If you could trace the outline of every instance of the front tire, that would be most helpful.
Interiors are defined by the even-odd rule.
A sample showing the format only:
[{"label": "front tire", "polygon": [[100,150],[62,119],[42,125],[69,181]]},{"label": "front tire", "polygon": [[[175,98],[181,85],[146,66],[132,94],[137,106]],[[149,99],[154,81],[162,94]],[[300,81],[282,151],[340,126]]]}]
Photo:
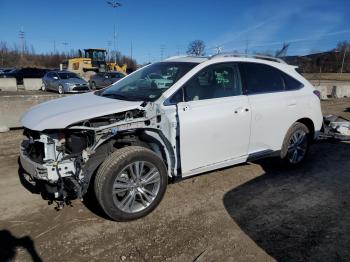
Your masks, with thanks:
[{"label": "front tire", "polygon": [[156,208],[162,199],[165,193],[168,179],[167,172],[164,162],[152,151],[146,148],[137,146],[129,146],[116,151],[107,158],[102,164],[98,170],[96,177],[94,189],[98,202],[106,214],[112,219],[116,221],[127,221],[137,219],[146,216]]},{"label": "front tire", "polygon": [[43,91],[46,91],[47,90],[46,85],[44,82],[41,87],[42,92]]},{"label": "front tire", "polygon": [[281,153],[281,159],[289,166],[297,166],[303,163],[308,153],[310,145],[310,131],[303,123],[295,122],[288,131],[285,137],[282,148]]},{"label": "front tire", "polygon": [[58,93],[60,94],[64,94],[64,89],[62,85],[59,85],[58,88]]}]

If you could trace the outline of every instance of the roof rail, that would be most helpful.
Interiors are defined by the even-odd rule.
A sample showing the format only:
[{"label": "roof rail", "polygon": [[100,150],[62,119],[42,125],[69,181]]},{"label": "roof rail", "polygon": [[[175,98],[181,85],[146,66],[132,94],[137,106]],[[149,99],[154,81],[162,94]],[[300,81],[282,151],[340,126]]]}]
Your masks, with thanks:
[{"label": "roof rail", "polygon": [[175,56],[169,57],[163,60],[163,61],[167,61],[175,59],[186,58],[193,58],[204,59],[204,58],[208,59],[210,57],[206,56],[202,56],[188,55],[177,55]]},{"label": "roof rail", "polygon": [[279,58],[275,57],[261,55],[251,54],[230,53],[229,53],[221,53],[214,55],[209,58],[210,59],[222,57],[242,57],[259,59],[276,62],[280,63],[287,64],[285,61]]},{"label": "roof rail", "polygon": [[163,61],[166,61],[176,59],[187,57],[189,56],[187,55],[175,55],[177,56],[172,56],[164,59]]}]

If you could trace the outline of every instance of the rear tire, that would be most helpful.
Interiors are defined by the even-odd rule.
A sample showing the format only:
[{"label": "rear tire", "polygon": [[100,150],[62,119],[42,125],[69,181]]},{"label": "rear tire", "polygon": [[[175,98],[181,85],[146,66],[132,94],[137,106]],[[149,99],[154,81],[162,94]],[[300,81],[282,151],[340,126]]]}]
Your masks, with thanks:
[{"label": "rear tire", "polygon": [[297,166],[303,163],[308,153],[310,145],[310,131],[303,123],[296,122],[291,126],[286,135],[283,144],[281,152],[281,158],[286,165],[290,166]]},{"label": "rear tire", "polygon": [[96,176],[94,190],[98,202],[106,214],[112,219],[116,221],[127,221],[137,219],[146,216],[156,208],[162,199],[166,191],[168,175],[164,162],[152,151],[146,148],[137,146],[129,146],[117,150],[106,159],[99,168]]}]

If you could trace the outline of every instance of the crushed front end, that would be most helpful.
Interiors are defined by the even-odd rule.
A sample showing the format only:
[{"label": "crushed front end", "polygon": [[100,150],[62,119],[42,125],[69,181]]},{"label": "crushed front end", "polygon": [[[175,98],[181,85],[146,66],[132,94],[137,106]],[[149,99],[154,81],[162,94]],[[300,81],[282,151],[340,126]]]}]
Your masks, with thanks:
[{"label": "crushed front end", "polygon": [[93,132],[84,130],[78,130],[78,131],[66,129],[62,130],[41,132],[25,129],[23,134],[27,137],[22,143],[20,149],[20,162],[23,169],[29,176],[29,182],[34,183],[44,199],[51,200],[66,201],[77,198],[82,198],[83,194],[83,187],[84,179],[82,168],[87,160],[87,154],[86,149],[93,145],[95,138]]}]

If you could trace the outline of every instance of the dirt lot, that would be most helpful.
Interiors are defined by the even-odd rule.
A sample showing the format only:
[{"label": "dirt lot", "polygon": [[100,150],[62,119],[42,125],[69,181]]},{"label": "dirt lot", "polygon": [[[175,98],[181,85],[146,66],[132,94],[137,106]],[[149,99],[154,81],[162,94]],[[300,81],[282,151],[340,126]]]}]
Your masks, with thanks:
[{"label": "dirt lot", "polygon": [[[14,258],[19,261],[35,260],[56,261],[229,261],[350,261],[350,143],[326,142],[315,144],[305,165],[295,170],[285,170],[276,159],[267,159],[214,172],[169,185],[166,195],[160,206],[146,218],[127,223],[115,223],[101,216],[101,212],[92,205],[87,205],[78,201],[58,212],[46,204],[39,195],[32,194],[24,189],[18,178],[17,150],[21,137],[21,130],[0,134],[0,211],[0,261],[6,261]],[[323,102],[324,113],[340,114],[350,119],[350,98]]]}]

